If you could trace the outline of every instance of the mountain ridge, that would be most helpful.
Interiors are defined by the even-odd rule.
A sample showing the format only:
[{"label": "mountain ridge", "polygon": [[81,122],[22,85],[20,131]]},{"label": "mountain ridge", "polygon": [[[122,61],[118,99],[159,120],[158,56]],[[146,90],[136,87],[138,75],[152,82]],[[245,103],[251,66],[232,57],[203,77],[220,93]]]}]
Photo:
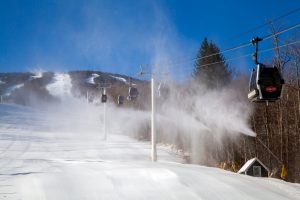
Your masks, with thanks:
[{"label": "mountain ridge", "polygon": [[[70,97],[71,96],[79,98],[90,98],[89,101],[94,102],[96,98],[98,103],[99,99],[101,92],[100,88],[105,84],[110,87],[107,90],[108,97],[115,102],[118,95],[126,96],[130,87],[136,87],[138,88],[148,84],[148,81],[142,80],[125,75],[113,73],[91,70],[73,70],[75,71],[61,72],[53,72],[49,71],[45,72],[16,72],[0,73],[0,94],[2,102],[11,102],[23,105],[29,105],[34,104],[38,101],[45,101],[50,102],[57,101],[64,96],[64,94],[58,95],[59,90],[65,93],[67,89]],[[66,85],[66,81],[70,81],[69,86]],[[33,104],[31,99],[35,99]],[[48,86],[52,84],[52,87]],[[54,87],[53,84],[57,84]],[[64,87],[66,88],[59,88]]]}]

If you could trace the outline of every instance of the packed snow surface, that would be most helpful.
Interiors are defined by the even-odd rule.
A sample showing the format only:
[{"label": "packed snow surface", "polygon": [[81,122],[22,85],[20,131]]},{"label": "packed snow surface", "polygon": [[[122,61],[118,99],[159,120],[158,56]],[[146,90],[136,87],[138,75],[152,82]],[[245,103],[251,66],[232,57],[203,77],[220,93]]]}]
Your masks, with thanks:
[{"label": "packed snow surface", "polygon": [[258,178],[237,174],[214,168],[193,165],[181,164],[182,160],[168,149],[161,146],[158,149],[158,163],[150,163],[150,144],[146,142],[139,142],[129,138],[122,133],[113,131],[112,127],[107,127],[108,135],[107,141],[103,140],[103,127],[101,123],[101,107],[96,107],[89,105],[83,105],[79,108],[58,106],[41,109],[32,109],[14,105],[0,104],[0,199],[44,200],[48,199],[55,200],[92,200],[96,199],[123,200],[159,199],[164,200],[170,199],[223,200],[245,199],[249,200],[266,199],[275,200],[300,199],[300,185],[269,178]]},{"label": "packed snow surface", "polygon": [[86,79],[86,82],[91,84],[95,84],[95,80],[94,79],[100,76],[101,75],[99,75],[95,73],[94,73]]},{"label": "packed snow surface", "polygon": [[71,91],[72,87],[71,78],[69,74],[67,73],[55,73],[53,79],[52,83],[51,83],[47,85],[47,89],[50,93],[52,95],[61,97],[65,96],[69,96],[71,95]]},{"label": "packed snow surface", "polygon": [[0,79],[0,85],[3,84],[5,84],[5,82]]}]

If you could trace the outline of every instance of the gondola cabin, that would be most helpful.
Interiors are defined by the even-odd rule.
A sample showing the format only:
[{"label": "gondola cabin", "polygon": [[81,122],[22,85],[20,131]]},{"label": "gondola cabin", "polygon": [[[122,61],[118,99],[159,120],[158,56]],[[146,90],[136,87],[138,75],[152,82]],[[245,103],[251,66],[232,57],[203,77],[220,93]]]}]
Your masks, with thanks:
[{"label": "gondola cabin", "polygon": [[106,94],[102,94],[101,98],[101,102],[104,103],[108,102],[107,101],[107,95]]},{"label": "gondola cabin", "polygon": [[166,98],[169,96],[170,92],[170,90],[168,86],[164,84],[159,84],[158,89],[158,93],[159,97]]},{"label": "gondola cabin", "polygon": [[280,99],[282,92],[284,81],[277,67],[275,66],[268,66],[261,64],[257,64],[257,68],[253,70],[250,81],[249,93],[248,94],[248,99],[254,102],[275,101],[279,99]]},{"label": "gondola cabin", "polygon": [[131,100],[136,100],[138,97],[138,93],[139,95],[138,89],[134,87],[129,87],[129,92],[128,90],[129,94],[128,99]]},{"label": "gondola cabin", "polygon": [[118,105],[123,105],[124,103],[124,97],[121,95],[119,95],[118,98]]}]

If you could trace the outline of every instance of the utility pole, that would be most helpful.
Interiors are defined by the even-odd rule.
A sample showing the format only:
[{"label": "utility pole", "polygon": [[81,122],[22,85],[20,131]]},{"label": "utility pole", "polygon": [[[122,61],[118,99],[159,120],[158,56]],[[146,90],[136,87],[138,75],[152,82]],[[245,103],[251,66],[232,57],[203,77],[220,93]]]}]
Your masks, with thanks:
[{"label": "utility pole", "polygon": [[151,150],[151,154],[152,162],[156,162],[157,160],[157,153],[156,142],[157,144],[156,138],[155,121],[155,83],[154,78],[152,73],[151,82],[151,105],[152,110],[151,115],[151,145],[152,149]]},{"label": "utility pole", "polygon": [[264,39],[257,37],[256,37],[251,40],[251,41],[253,45],[254,45],[256,49],[255,48],[255,53],[253,55],[253,59],[256,65],[259,64],[258,60],[257,56],[258,58],[258,43]]},{"label": "utility pole", "polygon": [[[103,125],[104,139],[106,142],[107,138],[106,123],[106,102],[104,102],[103,105],[104,110],[103,111],[103,116],[104,114],[103,119]],[[103,94],[106,95],[106,88],[103,88]]]},{"label": "utility pole", "polygon": [[[155,86],[154,75],[156,75],[152,72],[153,73],[146,73],[151,75],[151,158],[152,162],[156,162],[157,160],[157,138],[155,126]],[[146,75],[141,66],[141,71],[138,73],[142,76],[143,75]]]},{"label": "utility pole", "polygon": [[89,102],[89,91],[87,90],[86,95],[86,99],[88,105]]},{"label": "utility pole", "polygon": [[106,104],[107,100],[106,91],[107,88],[111,87],[111,84],[107,82],[105,80],[99,84],[98,89],[101,89],[102,92],[101,101],[103,104],[103,129],[104,139],[106,142],[107,138],[107,132],[106,115]]}]

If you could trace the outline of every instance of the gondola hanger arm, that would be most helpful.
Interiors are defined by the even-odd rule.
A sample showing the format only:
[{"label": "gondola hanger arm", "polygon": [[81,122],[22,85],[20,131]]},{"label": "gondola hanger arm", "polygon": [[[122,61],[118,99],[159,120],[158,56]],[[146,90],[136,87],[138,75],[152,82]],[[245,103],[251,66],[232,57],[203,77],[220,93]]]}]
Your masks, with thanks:
[{"label": "gondola hanger arm", "polygon": [[258,57],[258,43],[264,39],[257,37],[256,37],[252,39],[251,42],[255,47],[255,53],[253,55],[253,59],[256,65],[259,64],[257,57]]}]

